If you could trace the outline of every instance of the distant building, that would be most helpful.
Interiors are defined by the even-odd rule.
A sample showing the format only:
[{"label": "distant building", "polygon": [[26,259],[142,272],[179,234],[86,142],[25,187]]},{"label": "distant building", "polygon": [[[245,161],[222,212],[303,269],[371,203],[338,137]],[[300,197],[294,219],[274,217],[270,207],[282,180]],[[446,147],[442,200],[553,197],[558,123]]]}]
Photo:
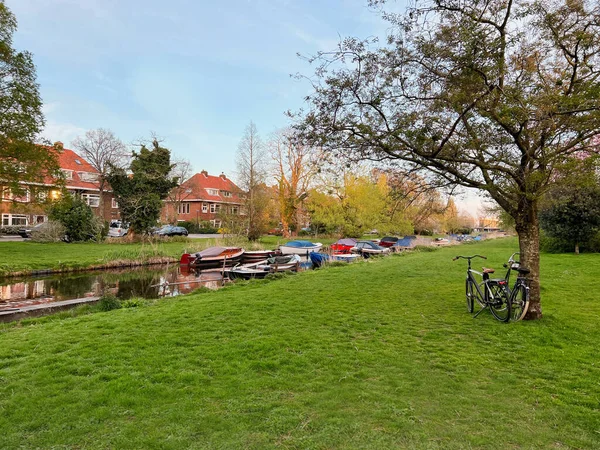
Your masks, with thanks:
[{"label": "distant building", "polygon": [[488,232],[497,231],[501,230],[499,217],[490,217],[492,216],[484,217],[482,216],[478,218],[477,225],[474,229],[475,231],[484,232]]},{"label": "distant building", "polygon": [[[59,165],[65,176],[65,187],[72,194],[80,195],[92,209],[96,215],[108,221],[119,217],[118,205],[110,191],[105,189],[102,202],[100,197],[99,182],[100,177],[99,172],[95,169],[84,159],[72,150],[64,149],[61,143],[57,143],[58,148],[62,149],[59,154]],[[33,225],[47,221],[45,200],[49,197],[57,200],[61,194],[55,180],[49,179],[42,185],[36,185],[38,199],[32,198],[31,189],[26,187],[24,195],[16,198],[8,188],[0,186],[0,210],[1,218],[0,227]]]},{"label": "distant building", "polygon": [[206,170],[196,174],[181,184],[165,202],[161,216],[162,222],[189,221],[200,223],[208,220],[215,227],[222,226],[220,216],[224,214],[233,215],[242,215],[242,191],[224,174],[217,176],[209,175]]}]

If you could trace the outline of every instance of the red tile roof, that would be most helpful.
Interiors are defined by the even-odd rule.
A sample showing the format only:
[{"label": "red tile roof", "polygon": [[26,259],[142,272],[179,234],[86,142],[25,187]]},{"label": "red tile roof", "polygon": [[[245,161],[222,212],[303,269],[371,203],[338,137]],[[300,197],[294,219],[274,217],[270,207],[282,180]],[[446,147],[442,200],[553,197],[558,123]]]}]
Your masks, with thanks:
[{"label": "red tile roof", "polygon": [[[215,202],[232,203],[242,203],[239,196],[240,190],[234,183],[223,174],[216,176],[209,175],[205,170],[196,174],[182,184],[180,188],[184,190],[183,201],[198,200],[203,200]],[[208,193],[207,189],[212,189],[219,190],[219,195],[213,195]],[[231,192],[232,197],[226,197],[222,195],[222,191]],[[188,188],[191,192],[187,193]]]},{"label": "red tile roof", "polygon": [[61,169],[69,170],[73,171],[72,175],[72,179],[68,179],[64,182],[68,188],[84,189],[91,190],[99,190],[99,183],[97,182],[84,181],[78,172],[84,172],[94,174],[99,174],[99,172],[87,161],[70,149],[63,149],[59,156],[59,164]]}]

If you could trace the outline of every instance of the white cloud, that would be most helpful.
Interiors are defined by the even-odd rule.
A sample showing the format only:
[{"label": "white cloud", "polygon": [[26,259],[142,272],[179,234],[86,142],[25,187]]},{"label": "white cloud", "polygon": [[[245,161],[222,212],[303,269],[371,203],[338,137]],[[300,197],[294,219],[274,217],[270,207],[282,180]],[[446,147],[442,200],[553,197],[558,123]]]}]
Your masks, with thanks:
[{"label": "white cloud", "polygon": [[62,141],[66,147],[69,147],[71,142],[78,136],[83,135],[87,130],[70,123],[59,123],[48,119],[42,136],[52,142]]}]

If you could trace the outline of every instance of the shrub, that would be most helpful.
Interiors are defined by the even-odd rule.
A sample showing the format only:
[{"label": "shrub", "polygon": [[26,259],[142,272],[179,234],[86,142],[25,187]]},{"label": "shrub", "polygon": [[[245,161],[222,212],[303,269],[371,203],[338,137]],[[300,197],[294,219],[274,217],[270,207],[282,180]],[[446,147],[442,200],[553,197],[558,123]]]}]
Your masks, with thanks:
[{"label": "shrub", "polygon": [[22,226],[7,226],[0,228],[0,235],[18,235],[19,228],[20,229],[25,227]]},{"label": "shrub", "polygon": [[100,311],[109,311],[122,308],[122,304],[116,296],[112,295],[105,295],[100,298],[98,305]]},{"label": "shrub", "polygon": [[198,223],[190,221],[183,222],[179,222],[178,225],[183,227],[187,229],[189,233],[198,234],[217,234],[218,229],[212,226],[210,222],[204,221]]},{"label": "shrub", "polygon": [[65,193],[61,198],[50,207],[49,214],[50,219],[61,222],[65,228],[65,233],[68,240],[72,242],[93,240],[102,241],[102,230],[103,224],[102,220],[95,216],[90,206],[84,200],[79,197]]},{"label": "shrub", "polygon": [[141,307],[146,305],[146,301],[144,299],[140,298],[131,298],[133,299],[128,299],[122,302],[121,305],[124,308],[130,308]]},{"label": "shrub", "polygon": [[63,224],[57,221],[53,221],[51,220],[36,228],[32,229],[31,236],[31,240],[38,242],[59,242],[65,239],[66,230]]}]

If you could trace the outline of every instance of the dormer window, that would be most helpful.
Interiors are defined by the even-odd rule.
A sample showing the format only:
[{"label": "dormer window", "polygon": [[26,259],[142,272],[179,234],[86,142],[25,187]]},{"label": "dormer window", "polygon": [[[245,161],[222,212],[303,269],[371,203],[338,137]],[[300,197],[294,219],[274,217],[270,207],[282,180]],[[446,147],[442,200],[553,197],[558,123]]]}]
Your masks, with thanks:
[{"label": "dormer window", "polygon": [[228,191],[221,191],[222,195],[225,197],[232,197],[232,193]]},{"label": "dormer window", "polygon": [[73,178],[73,172],[72,170],[64,169],[60,169],[63,173],[65,177],[66,180],[72,180]]},{"label": "dormer window", "polygon": [[220,195],[219,194],[219,190],[217,189],[213,189],[207,188],[206,191],[207,191],[209,195],[216,196]]},{"label": "dormer window", "polygon": [[83,172],[78,172],[79,178],[80,176],[81,181],[90,182],[94,182],[98,181],[98,175],[97,173]]}]

